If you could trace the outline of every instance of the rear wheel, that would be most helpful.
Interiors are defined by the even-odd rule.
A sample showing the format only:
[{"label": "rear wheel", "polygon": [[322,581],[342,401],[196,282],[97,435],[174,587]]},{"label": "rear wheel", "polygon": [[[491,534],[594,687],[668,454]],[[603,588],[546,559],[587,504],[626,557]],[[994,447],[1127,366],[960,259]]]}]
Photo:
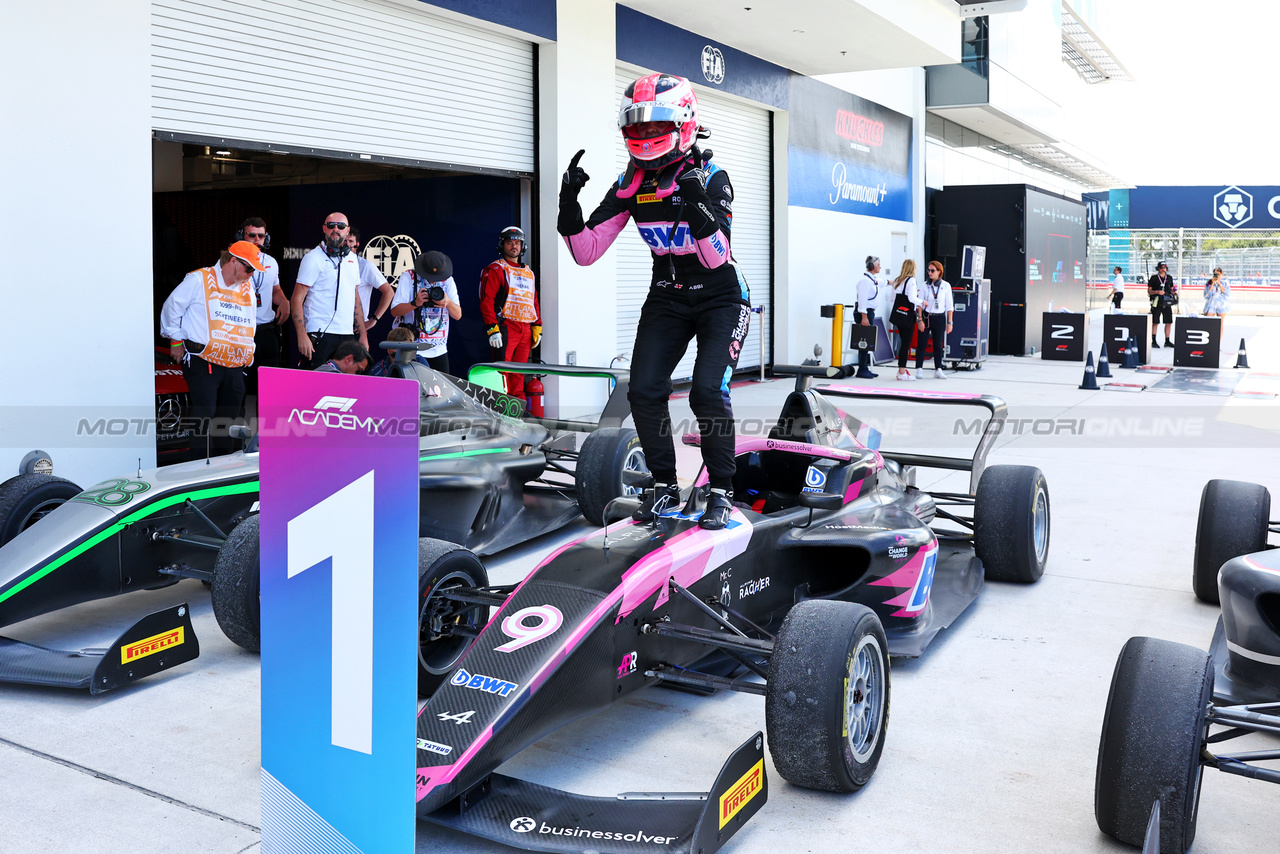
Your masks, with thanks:
[{"label": "rear wheel", "polygon": [[1095,783],[1095,815],[1100,830],[1120,841],[1142,846],[1153,802],[1160,799],[1161,854],[1183,854],[1194,840],[1203,767],[1200,760],[1207,733],[1207,712],[1212,700],[1214,673],[1211,657],[1199,649],[1167,641],[1134,636],[1122,648],[1114,673],[1102,727]]},{"label": "rear wheel", "polygon": [[[489,606],[457,602],[440,595],[449,588],[489,586],[487,572],[475,554],[459,545],[423,537],[419,542],[418,692],[420,697],[430,697],[450,674],[478,632],[485,626],[489,617]],[[467,633],[455,633],[454,628],[464,629]]]},{"label": "rear wheel", "polygon": [[245,519],[234,528],[219,550],[210,584],[212,610],[221,630],[234,643],[250,652],[260,652],[260,570],[259,547],[259,516],[255,514]]},{"label": "rear wheel", "polygon": [[78,486],[69,480],[51,475],[34,473],[15,476],[0,485],[0,546],[8,542],[20,533],[35,524],[55,509],[82,491]]},{"label": "rear wheel", "polygon": [[1031,466],[1002,465],[986,468],[981,477],[975,498],[974,521],[974,550],[983,564],[986,577],[998,581],[1033,583],[1043,575],[1048,556],[1050,532],[1049,498],[1046,479],[1039,469]]},{"label": "rear wheel", "polygon": [[1253,483],[1216,479],[1208,482],[1203,488],[1196,533],[1193,574],[1193,588],[1198,600],[1215,605],[1220,604],[1217,577],[1222,565],[1233,558],[1267,549],[1271,497],[1266,487]]},{"label": "rear wheel", "polygon": [[606,505],[615,498],[640,494],[641,490],[639,483],[649,472],[637,433],[629,428],[602,428],[588,435],[582,445],[575,474],[576,494],[583,516],[593,525],[604,525],[603,515]]},{"label": "rear wheel", "polygon": [[874,772],[883,750],[890,705],[890,680],[886,638],[878,617],[867,607],[848,602],[828,600],[805,600],[791,609],[778,633],[770,663],[766,692],[766,727],[770,753],[776,769],[788,781],[807,788],[841,792],[854,791],[867,783]]}]

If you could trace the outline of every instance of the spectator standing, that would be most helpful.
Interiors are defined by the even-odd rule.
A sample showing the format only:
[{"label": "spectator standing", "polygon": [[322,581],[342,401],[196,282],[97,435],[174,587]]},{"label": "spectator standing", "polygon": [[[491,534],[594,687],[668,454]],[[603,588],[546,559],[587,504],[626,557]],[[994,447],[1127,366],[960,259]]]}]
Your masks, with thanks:
[{"label": "spectator standing", "polygon": [[171,355],[182,364],[189,391],[191,417],[200,421],[200,431],[210,438],[210,453],[229,454],[235,445],[225,431],[212,429],[210,418],[225,419],[228,424],[239,415],[245,392],[245,368],[253,362],[257,310],[250,276],[264,271],[258,246],[246,241],[237,241],[222,253],[216,265],[189,272],[164,302],[161,313],[161,331],[171,342]]},{"label": "spectator standing", "polygon": [[[521,261],[526,248],[525,234],[519,227],[511,226],[501,230],[498,241],[499,259],[491,263],[482,271],[480,289],[480,307],[494,361],[528,362],[532,349],[539,345],[541,333],[540,310],[533,271]],[[507,373],[506,377],[507,393],[524,401],[524,375]]]},{"label": "spectator standing", "polygon": [[1152,348],[1160,348],[1156,334],[1158,325],[1162,318],[1165,325],[1165,347],[1172,347],[1171,337],[1172,329],[1172,306],[1177,304],[1178,299],[1176,286],[1172,278],[1168,274],[1167,264],[1161,260],[1157,267],[1157,273],[1149,278],[1148,285],[1148,294],[1151,299],[1152,333]]},{"label": "spectator standing", "polygon": [[672,373],[694,338],[699,342],[688,401],[699,426],[701,452],[710,479],[705,509],[699,520],[700,528],[723,529],[733,510],[732,480],[736,470],[735,429],[729,382],[750,323],[749,290],[730,252],[733,190],[727,173],[696,145],[700,129],[697,96],[687,78],[650,73],[629,84],[622,97],[618,123],[630,161],[585,223],[577,197],[589,178],[578,162],[584,152],[577,152],[562,179],[557,226],[577,264],[587,266],[602,256],[631,218],[652,252],[652,277],[636,332],[628,396],[646,461],[655,478],[634,517],[646,521],[679,506],[680,498],[669,407]]},{"label": "spectator standing", "polygon": [[917,379],[924,379],[923,370],[926,347],[926,337],[932,341],[935,368],[934,379],[947,379],[942,369],[946,337],[953,329],[954,300],[951,285],[942,278],[945,268],[941,262],[935,260],[928,263],[925,283],[919,293],[921,302],[917,327],[921,334],[917,343],[916,358]]},{"label": "spectator standing", "polygon": [[349,227],[347,219],[343,214],[334,212],[323,223],[323,241],[302,257],[291,302],[291,310],[303,368],[312,369],[327,361],[339,345],[345,341],[358,339],[367,351],[367,341],[362,308],[358,295],[360,272],[357,257],[346,243]]},{"label": "spectator standing", "polygon": [[908,259],[903,262],[899,276],[893,281],[894,293],[894,301],[890,316],[891,321],[899,337],[898,368],[896,379],[900,381],[911,381],[915,379],[907,365],[920,304],[920,299],[915,277],[916,265],[913,259]]},{"label": "spectator standing", "polygon": [[252,279],[256,310],[256,325],[253,363],[245,373],[246,396],[257,396],[257,372],[259,367],[280,367],[280,327],[290,316],[290,305],[281,288],[278,262],[264,250],[271,244],[264,219],[254,216],[243,221],[236,238],[258,246],[263,272],[254,272]]},{"label": "spectator standing", "polygon": [[442,252],[433,250],[418,255],[414,262],[414,268],[401,274],[396,287],[391,312],[395,319],[396,329],[410,329],[415,337],[408,339],[431,345],[419,351],[415,358],[446,374],[450,371],[447,348],[450,320],[460,320],[462,316],[451,260]]},{"label": "spectator standing", "polygon": [[1109,297],[1113,307],[1112,313],[1117,314],[1122,313],[1122,309],[1121,305],[1123,301],[1125,285],[1121,266],[1115,266],[1113,272]]},{"label": "spectator standing", "polygon": [[[880,258],[873,256],[866,256],[866,270],[856,283],[855,321],[863,326],[874,326],[875,306],[878,300],[881,283],[878,277],[881,269]],[[870,379],[875,378],[879,375],[871,371],[872,353],[870,349],[859,350],[859,367],[856,377]]]},{"label": "spectator standing", "polygon": [[349,374],[363,373],[368,367],[371,361],[371,356],[368,350],[358,341],[348,340],[339,345],[329,359],[314,370],[318,372],[325,372]]}]

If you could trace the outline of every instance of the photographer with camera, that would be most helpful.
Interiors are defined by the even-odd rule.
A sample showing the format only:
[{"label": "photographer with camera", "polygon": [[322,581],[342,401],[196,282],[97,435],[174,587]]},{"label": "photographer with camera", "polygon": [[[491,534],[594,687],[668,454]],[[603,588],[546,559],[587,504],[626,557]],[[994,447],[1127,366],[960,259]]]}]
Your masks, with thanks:
[{"label": "photographer with camera", "polygon": [[1157,267],[1157,273],[1150,277],[1148,284],[1148,294],[1151,300],[1152,332],[1152,348],[1159,348],[1156,332],[1162,317],[1165,325],[1165,347],[1174,347],[1171,339],[1173,319],[1172,307],[1177,305],[1179,300],[1177,287],[1172,277],[1168,275],[1167,263],[1161,261]]},{"label": "photographer with camera", "polygon": [[402,273],[398,280],[390,311],[396,319],[395,327],[408,327],[413,333],[417,342],[430,344],[429,348],[419,351],[415,358],[444,373],[449,373],[447,342],[450,320],[461,320],[462,312],[454,279],[451,260],[441,252],[433,250],[421,254],[414,260],[414,269]]}]

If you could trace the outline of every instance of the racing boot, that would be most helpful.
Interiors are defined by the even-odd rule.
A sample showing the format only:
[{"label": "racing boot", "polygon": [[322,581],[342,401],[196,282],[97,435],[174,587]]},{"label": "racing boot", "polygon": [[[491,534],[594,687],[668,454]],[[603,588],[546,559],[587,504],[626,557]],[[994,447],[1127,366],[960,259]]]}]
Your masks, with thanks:
[{"label": "racing boot", "polygon": [[699,526],[704,529],[715,530],[723,529],[727,525],[733,508],[731,491],[712,488],[708,493],[704,511],[699,520]]},{"label": "racing boot", "polygon": [[646,489],[639,509],[631,515],[634,520],[644,522],[651,521],[665,512],[679,507],[681,501],[678,485],[674,483],[652,483],[650,487]]}]

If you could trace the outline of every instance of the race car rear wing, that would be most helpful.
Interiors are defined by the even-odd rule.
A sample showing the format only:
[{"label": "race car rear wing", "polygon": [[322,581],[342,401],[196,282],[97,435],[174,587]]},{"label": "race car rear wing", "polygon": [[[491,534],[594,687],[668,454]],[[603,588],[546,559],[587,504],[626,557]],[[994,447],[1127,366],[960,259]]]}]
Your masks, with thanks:
[{"label": "race car rear wing", "polygon": [[[975,393],[904,389],[873,386],[841,385],[821,385],[814,390],[823,396],[904,401],[953,406],[976,406],[986,409],[989,415],[971,458],[880,451],[883,456],[902,465],[970,472],[970,493],[975,494],[989,454],[1007,419],[1007,405],[1001,398]],[[841,378],[851,376],[858,369],[854,365],[837,367],[775,365],[773,369],[774,376],[796,376],[798,390],[808,389],[810,377]]]},{"label": "race car rear wing", "polygon": [[610,394],[598,422],[528,417],[524,419],[555,429],[583,432],[592,432],[603,427],[621,427],[630,412],[627,396],[629,385],[629,371],[610,368],[533,363],[495,362],[473,365],[468,372],[467,381],[482,385],[488,385],[496,380],[497,388],[501,388],[500,373],[512,373],[530,376],[554,376],[584,378],[598,378],[611,380]]},{"label": "race car rear wing", "polygon": [[81,689],[88,688],[92,694],[98,694],[130,683],[197,658],[199,654],[199,644],[190,619],[189,606],[182,604],[145,616],[122,634],[108,648],[71,651],[51,649],[0,636],[0,682],[4,682]]},{"label": "race car rear wing", "polygon": [[583,854],[604,850],[633,852],[637,854],[714,854],[767,802],[768,782],[763,760],[763,736],[758,731],[728,758],[709,793],[625,793],[610,797],[594,797],[575,794],[492,773],[480,787],[424,816],[425,820],[524,850]]}]

